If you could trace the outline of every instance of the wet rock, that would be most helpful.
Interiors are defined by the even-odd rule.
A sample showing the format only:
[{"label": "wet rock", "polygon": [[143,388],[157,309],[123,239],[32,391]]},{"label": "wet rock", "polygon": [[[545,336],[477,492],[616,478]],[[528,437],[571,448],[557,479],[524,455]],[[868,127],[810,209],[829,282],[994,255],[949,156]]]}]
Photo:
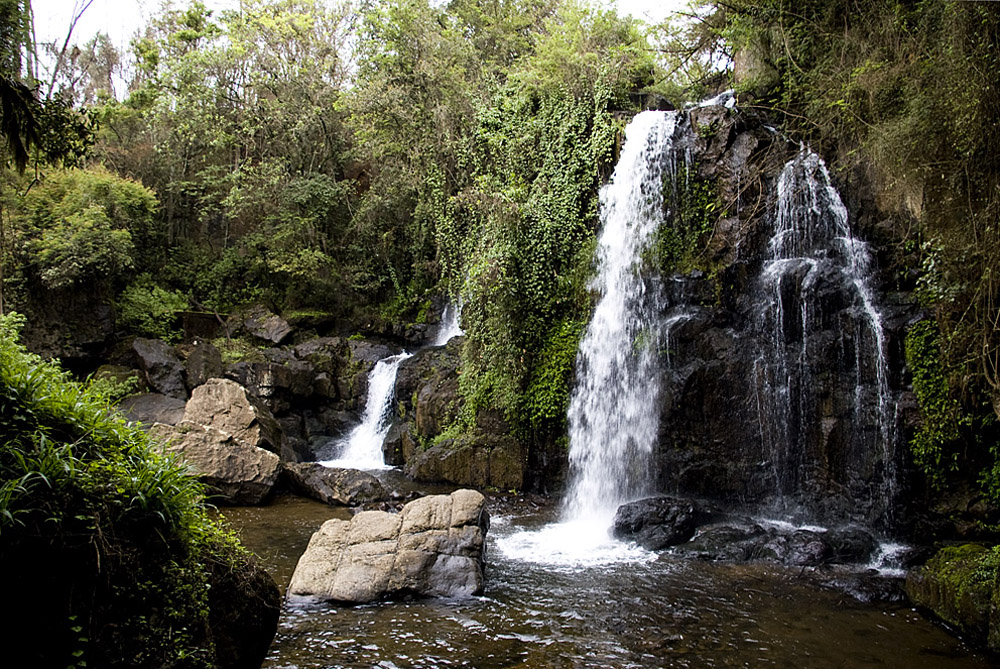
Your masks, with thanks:
[{"label": "wet rock", "polygon": [[848,526],[828,531],[824,539],[829,547],[829,559],[830,563],[855,564],[865,564],[869,563],[878,545],[873,535],[862,527],[854,526]]},{"label": "wet rock", "polygon": [[675,550],[680,553],[704,559],[717,560],[742,561],[752,559],[761,543],[767,540],[768,534],[760,525],[747,521],[732,521],[700,527],[691,542],[677,546]]},{"label": "wet rock", "polygon": [[828,552],[828,547],[819,533],[805,530],[797,530],[788,534],[772,532],[764,542],[750,549],[750,553],[752,558],[776,562],[791,566],[817,566],[825,562]]},{"label": "wet rock", "polygon": [[277,455],[215,428],[202,426],[185,420],[175,426],[160,424],[153,425],[149,434],[165,443],[167,452],[177,453],[199,478],[228,503],[244,505],[262,504],[268,499],[282,469]]},{"label": "wet rock", "polygon": [[375,476],[359,470],[340,468],[330,468],[314,462],[284,464],[287,479],[293,489],[299,493],[330,505],[354,506],[389,500],[389,495],[383,485]]},{"label": "wet rock", "polygon": [[449,495],[435,495],[421,498],[406,504],[398,515],[382,511],[362,511],[349,520],[328,520],[313,536],[292,577],[288,590],[289,597],[350,603],[360,603],[416,594],[422,596],[467,597],[483,590],[483,555],[485,536],[490,524],[484,497],[475,490],[458,490]]},{"label": "wet rock", "polygon": [[186,399],[188,395],[186,386],[184,365],[174,349],[168,344],[160,340],[137,338],[132,343],[131,348],[138,366],[142,371],[149,386],[159,393],[181,399]]},{"label": "wet rock", "polygon": [[192,389],[203,384],[212,378],[223,377],[223,365],[220,351],[210,341],[200,340],[191,347],[184,364],[186,373],[187,388]]},{"label": "wet rock", "polygon": [[955,628],[975,644],[996,651],[1000,650],[1000,588],[998,584],[998,560],[995,550],[975,544],[943,548],[923,566],[912,570],[907,574],[905,590],[913,604],[932,613],[949,625]]},{"label": "wet rock", "polygon": [[183,420],[186,404],[184,400],[156,393],[144,393],[144,394],[128,396],[119,402],[118,408],[129,420],[141,423],[147,427],[151,426],[155,423],[161,423],[169,425],[175,425]]},{"label": "wet rock", "polygon": [[281,452],[283,436],[279,425],[269,411],[243,387],[231,379],[212,379],[195,389],[186,407],[184,418],[186,422],[217,430],[248,446],[257,447],[276,452]]},{"label": "wet rock", "polygon": [[696,524],[701,514],[692,502],[672,497],[653,497],[621,505],[618,509],[613,522],[613,535],[617,538],[634,541],[648,550],[658,550],[688,541],[694,535]]}]

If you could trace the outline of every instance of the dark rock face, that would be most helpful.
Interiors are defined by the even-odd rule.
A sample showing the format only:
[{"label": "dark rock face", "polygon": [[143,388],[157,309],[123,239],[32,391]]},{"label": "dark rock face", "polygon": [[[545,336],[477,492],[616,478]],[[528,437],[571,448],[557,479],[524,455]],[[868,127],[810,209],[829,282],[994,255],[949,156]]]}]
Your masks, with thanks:
[{"label": "dark rock face", "polygon": [[[875,338],[855,283],[843,270],[843,250],[835,246],[781,262],[780,275],[763,276],[772,250],[778,176],[798,149],[780,139],[751,115],[717,106],[693,109],[675,135],[688,156],[688,175],[710,183],[729,215],[719,220],[698,261],[705,269],[647,281],[662,297],[660,361],[662,370],[658,464],[659,490],[672,494],[711,499],[824,524],[853,522],[891,532],[908,523],[907,512],[898,508],[907,484],[904,448],[888,441],[903,432],[896,423],[905,402],[904,381],[898,371],[888,374],[887,424],[882,424],[876,392]],[[887,369],[902,370],[902,341],[905,328],[917,312],[905,295],[881,308]],[[862,225],[871,218],[853,210],[849,216],[859,239],[871,232]],[[802,561],[819,559],[802,554]]]},{"label": "dark rock face", "polygon": [[654,497],[628,503],[619,507],[614,520],[612,531],[616,538],[635,541],[641,546],[650,550],[658,550],[688,541],[694,534],[696,525],[702,513],[690,501],[669,497]]},{"label": "dark rock face", "polygon": [[187,398],[187,390],[184,366],[176,351],[168,343],[158,340],[137,338],[133,342],[131,347],[139,369],[143,371],[148,385],[159,393],[183,400]]},{"label": "dark rock face", "polygon": [[186,380],[189,391],[213,378],[217,378],[223,376],[223,366],[221,354],[217,348],[208,341],[200,340],[189,350],[185,364]]},{"label": "dark rock face", "polygon": [[284,463],[284,470],[291,487],[299,493],[330,505],[356,506],[362,504],[385,501],[389,499],[389,494],[379,480],[370,474],[358,470],[326,467],[317,463]]},{"label": "dark rock face", "polygon": [[278,586],[262,566],[252,557],[235,570],[222,562],[211,562],[207,565],[209,569],[209,621],[208,630],[220,669],[260,669],[276,632],[281,605],[281,596]]}]

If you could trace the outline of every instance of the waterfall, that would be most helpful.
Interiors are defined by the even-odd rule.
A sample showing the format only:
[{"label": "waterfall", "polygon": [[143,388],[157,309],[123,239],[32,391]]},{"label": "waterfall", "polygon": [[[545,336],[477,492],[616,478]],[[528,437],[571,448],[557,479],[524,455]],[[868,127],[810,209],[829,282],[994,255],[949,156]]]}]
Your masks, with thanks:
[{"label": "waterfall", "polygon": [[436,336],[433,345],[436,346],[443,346],[452,338],[456,336],[460,336],[464,334],[460,324],[461,312],[462,305],[460,301],[455,304],[449,302],[445,306],[442,312]]},{"label": "waterfall", "polygon": [[386,467],[382,449],[383,443],[390,427],[390,420],[396,375],[400,364],[413,355],[405,352],[378,361],[368,376],[368,390],[362,422],[344,439],[338,445],[339,453],[336,459],[321,462],[324,466],[360,469],[380,469]]},{"label": "waterfall", "polygon": [[642,251],[663,221],[663,176],[677,120],[676,113],[645,112],[636,116],[626,130],[626,140],[612,179],[600,192],[601,232],[599,237],[597,274],[591,286],[600,296],[577,355],[577,384],[571,396],[569,412],[570,462],[570,490],[565,502],[565,518],[572,520],[585,520],[608,528],[619,504],[642,494],[651,477],[649,460],[657,437],[659,384],[655,301],[640,275]]},{"label": "waterfall", "polygon": [[[794,515],[797,494],[815,498],[821,489],[811,476],[824,466],[823,448],[837,418],[846,416],[855,429],[849,445],[859,463],[877,462],[866,471],[859,471],[844,486],[875,485],[878,491],[852,491],[867,496],[882,496],[882,521],[890,513],[896,492],[894,413],[889,385],[886,338],[871,284],[871,255],[867,244],[852,234],[846,209],[821,158],[805,148],[783,168],[778,180],[775,227],[760,281],[762,303],[757,315],[758,329],[764,341],[755,363],[757,402],[762,440],[769,453],[775,493],[776,512]],[[821,375],[832,369],[853,377],[854,392],[820,396]],[[820,334],[839,330],[839,341]],[[863,457],[875,442],[880,453]]]},{"label": "waterfall", "polygon": [[572,568],[626,561],[643,561],[655,558],[655,553],[611,539],[609,532],[618,505],[643,494],[651,480],[651,461],[658,429],[659,372],[657,358],[660,334],[659,307],[654,291],[649,290],[640,274],[643,250],[663,220],[663,178],[674,157],[670,151],[679,116],[673,112],[644,112],[636,116],[625,130],[625,143],[610,183],[600,190],[601,231],[598,244],[597,274],[591,286],[600,296],[576,357],[577,384],[572,393],[568,414],[570,445],[570,487],[562,509],[562,521],[539,530],[514,533],[497,542],[500,550],[510,558]]}]

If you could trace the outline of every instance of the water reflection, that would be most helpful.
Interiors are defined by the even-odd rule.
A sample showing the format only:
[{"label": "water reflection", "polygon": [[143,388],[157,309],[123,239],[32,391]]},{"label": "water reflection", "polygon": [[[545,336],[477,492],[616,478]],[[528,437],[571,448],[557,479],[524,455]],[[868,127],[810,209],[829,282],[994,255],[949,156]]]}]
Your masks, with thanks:
[{"label": "water reflection", "polygon": [[[989,662],[913,611],[896,605],[867,606],[839,593],[819,589],[800,571],[762,565],[716,564],[661,555],[649,560],[564,569],[512,558],[496,547],[520,532],[535,530],[549,520],[545,514],[497,519],[490,534],[488,585],[483,597],[459,601],[423,600],[344,608],[317,605],[286,609],[265,667],[295,669],[329,667],[471,667],[486,669],[506,667],[844,667],[871,666],[926,668],[991,666]],[[261,555],[283,588],[312,531],[329,517],[345,517],[350,512],[287,497],[271,507],[225,511],[250,547]]]}]

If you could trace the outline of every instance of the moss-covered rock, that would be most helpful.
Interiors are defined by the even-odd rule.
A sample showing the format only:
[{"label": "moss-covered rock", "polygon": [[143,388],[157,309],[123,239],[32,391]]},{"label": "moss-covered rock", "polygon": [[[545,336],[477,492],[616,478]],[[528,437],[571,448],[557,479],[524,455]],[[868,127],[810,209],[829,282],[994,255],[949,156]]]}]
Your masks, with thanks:
[{"label": "moss-covered rock", "polygon": [[906,581],[906,592],[915,605],[928,611],[956,629],[973,643],[995,651],[1000,650],[1000,590],[998,586],[998,569],[1000,565],[1000,547],[989,548],[976,544],[942,548],[925,565],[909,572]]}]

